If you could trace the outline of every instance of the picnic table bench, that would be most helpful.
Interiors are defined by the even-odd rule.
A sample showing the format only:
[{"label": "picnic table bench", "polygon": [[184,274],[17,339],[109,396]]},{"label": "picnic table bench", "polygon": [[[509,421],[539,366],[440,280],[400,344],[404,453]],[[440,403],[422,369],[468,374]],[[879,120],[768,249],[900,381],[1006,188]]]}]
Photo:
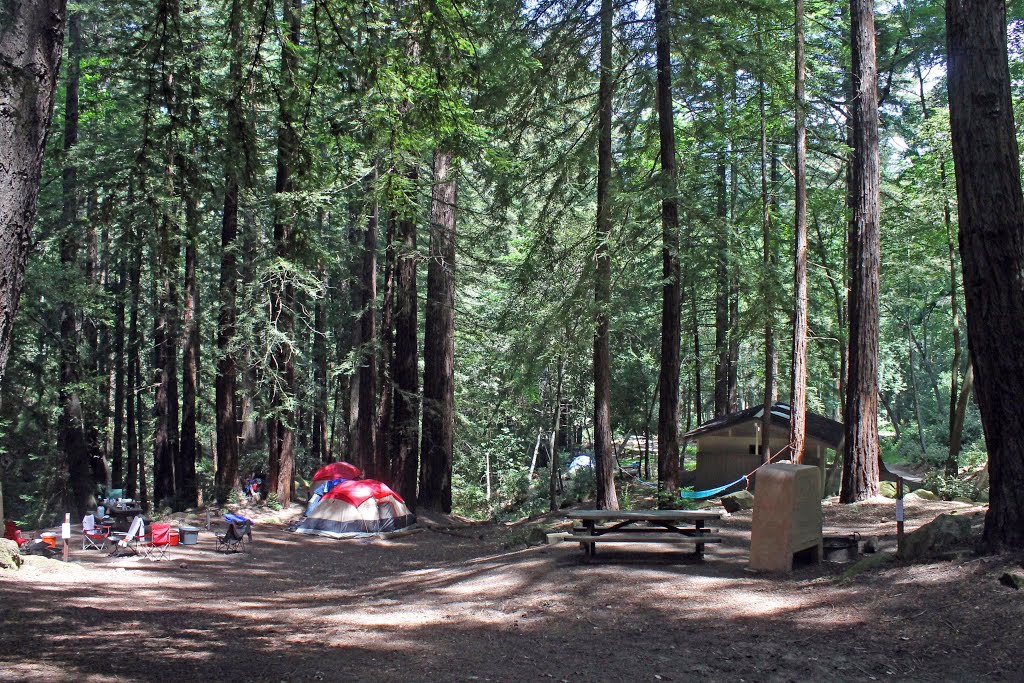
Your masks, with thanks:
[{"label": "picnic table bench", "polygon": [[723,538],[704,526],[706,521],[720,519],[720,512],[683,510],[636,510],[624,511],[602,510],[579,510],[567,512],[567,517],[578,523],[563,540],[580,543],[586,562],[596,554],[596,544],[600,542],[617,543],[664,543],[693,544],[696,558],[702,560],[706,543],[721,543]]}]

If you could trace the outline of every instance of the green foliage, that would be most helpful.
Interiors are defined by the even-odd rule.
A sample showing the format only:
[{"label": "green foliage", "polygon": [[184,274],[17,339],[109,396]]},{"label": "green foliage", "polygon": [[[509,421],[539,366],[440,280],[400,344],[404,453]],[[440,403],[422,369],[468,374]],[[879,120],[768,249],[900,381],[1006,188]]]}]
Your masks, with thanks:
[{"label": "green foliage", "polygon": [[[322,463],[311,444],[314,415],[325,414],[335,458],[348,458],[351,379],[365,361],[379,364],[378,389],[387,375],[388,340],[356,338],[363,311],[356,295],[370,210],[378,208],[376,325],[388,300],[388,236],[401,216],[416,222],[421,306],[430,244],[431,157],[436,149],[454,150],[459,158],[454,494],[455,510],[474,517],[514,518],[548,509],[546,449],[556,407],[561,410],[560,467],[589,442],[592,413],[593,269],[596,166],[595,15],[573,3],[467,2],[392,3],[339,0],[305,3],[294,93],[282,93],[280,16],[240,2],[236,39],[228,29],[232,2],[83,2],[85,29],[78,145],[63,151],[64,84],[46,154],[35,241],[0,407],[0,469],[8,511],[20,519],[51,518],[67,501],[68,469],[56,429],[69,393],[80,396],[98,455],[115,438],[110,380],[131,314],[137,315],[137,348],[123,348],[121,362],[137,356],[140,374],[125,395],[138,401],[138,449],[152,486],[155,313],[162,285],[155,225],[170,226],[166,273],[177,288],[171,319],[181,321],[187,191],[195,193],[202,361],[198,397],[199,485],[212,491],[216,367],[226,350],[236,359],[240,402],[257,438],[244,444],[239,473],[267,471],[266,419],[282,419],[297,430],[296,469],[304,477]],[[718,301],[732,295],[737,314],[728,329],[738,349],[736,398],[742,406],[761,402],[764,379],[764,324],[775,326],[781,400],[787,396],[793,187],[791,174],[792,18],[789,5],[702,0],[679,10],[672,31],[684,299],[680,419],[691,429],[712,413]],[[955,181],[949,138],[941,6],[917,1],[879,5],[877,22],[882,109],[883,223],[879,383],[885,459],[943,466],[948,450],[950,393],[966,372],[967,338],[956,244]],[[624,3],[616,9],[612,263],[612,419],[617,438],[639,441],[656,433],[662,285],[659,161],[651,5]],[[838,417],[847,321],[846,99],[848,18],[836,4],[807,7],[810,264],[809,408]],[[240,177],[236,333],[225,350],[217,347],[225,176]],[[276,192],[279,95],[296,115],[296,186],[292,192]],[[60,329],[67,301],[81,330],[76,380],[62,380]],[[1011,3],[1010,49],[1018,121],[1024,104],[1020,3]],[[972,402],[965,421],[960,465],[973,469],[985,458],[980,419]],[[763,268],[761,170],[767,171],[772,244],[779,267]],[[71,164],[77,169],[80,207],[72,228],[63,224],[63,172]],[[585,468],[566,478],[562,501],[592,500],[594,473]],[[294,291],[293,326],[282,325],[271,304],[283,282]],[[294,231],[293,245],[281,252],[275,242],[275,216]],[[77,236],[76,268],[61,263],[62,237]],[[296,381],[289,387],[274,359],[283,351],[294,361]],[[539,431],[544,439],[533,479],[529,470]],[[634,504],[644,492],[625,487],[621,504]],[[683,458],[686,471],[696,467],[692,443]],[[228,104],[241,104],[241,121],[231,120]],[[762,123],[770,158],[760,158]]]},{"label": "green foliage", "polygon": [[934,470],[927,474],[925,480],[925,488],[935,493],[944,500],[952,500],[956,498],[965,498],[972,499],[974,495],[974,488],[971,482],[965,478],[958,475],[948,477],[942,470]]}]

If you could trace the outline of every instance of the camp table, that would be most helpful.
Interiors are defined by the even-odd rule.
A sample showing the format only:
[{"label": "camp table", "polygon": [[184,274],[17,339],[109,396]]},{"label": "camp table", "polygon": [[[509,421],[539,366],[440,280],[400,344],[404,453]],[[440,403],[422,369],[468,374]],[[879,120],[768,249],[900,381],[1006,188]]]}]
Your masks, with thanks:
[{"label": "camp table", "polygon": [[587,562],[595,555],[596,542],[630,543],[673,543],[694,544],[694,553],[697,559],[703,559],[704,545],[710,543],[720,543],[723,539],[704,526],[706,521],[720,519],[720,512],[682,510],[635,510],[625,511],[603,510],[579,510],[567,512],[567,517],[578,523],[564,541],[579,542]]}]

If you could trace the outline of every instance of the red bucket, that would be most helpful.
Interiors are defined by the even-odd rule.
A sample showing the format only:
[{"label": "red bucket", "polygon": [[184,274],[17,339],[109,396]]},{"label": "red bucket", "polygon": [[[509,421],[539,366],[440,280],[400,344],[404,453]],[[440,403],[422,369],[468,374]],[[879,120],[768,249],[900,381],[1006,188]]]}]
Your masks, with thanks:
[{"label": "red bucket", "polygon": [[171,528],[169,532],[169,546],[177,546],[179,543],[179,530],[175,528]]}]

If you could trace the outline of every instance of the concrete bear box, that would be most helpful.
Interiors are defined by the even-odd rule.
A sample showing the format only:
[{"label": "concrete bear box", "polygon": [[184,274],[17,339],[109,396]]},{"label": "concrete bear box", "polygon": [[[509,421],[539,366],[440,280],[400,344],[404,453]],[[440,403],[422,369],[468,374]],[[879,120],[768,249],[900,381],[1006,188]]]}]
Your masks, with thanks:
[{"label": "concrete bear box", "polygon": [[819,467],[789,464],[773,464],[762,468],[756,474],[756,490],[751,535],[750,568],[756,570],[790,572],[792,568],[794,554],[809,549],[817,562],[821,560],[822,544],[821,476]]}]

